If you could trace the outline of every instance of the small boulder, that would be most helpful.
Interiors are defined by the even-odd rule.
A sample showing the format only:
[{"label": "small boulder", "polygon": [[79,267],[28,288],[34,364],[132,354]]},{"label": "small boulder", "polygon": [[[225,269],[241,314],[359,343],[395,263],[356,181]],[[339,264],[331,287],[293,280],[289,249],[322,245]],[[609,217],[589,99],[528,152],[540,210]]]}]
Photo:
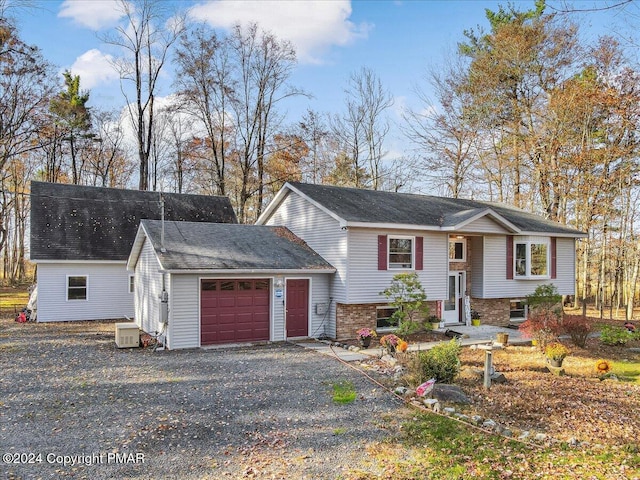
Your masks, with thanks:
[{"label": "small boulder", "polygon": [[465,393],[456,385],[443,384],[439,384],[435,383],[432,393],[432,397],[444,403],[465,404],[469,404],[471,403],[469,399]]},{"label": "small boulder", "polygon": [[436,413],[440,413],[442,411],[442,407],[440,403],[435,399],[428,398],[424,398],[421,400],[425,407],[426,407],[432,410]]},{"label": "small boulder", "polygon": [[490,419],[483,421],[482,425],[484,428],[492,430],[496,428],[497,427],[497,423],[494,421]]},{"label": "small boulder", "polygon": [[490,377],[492,383],[502,384],[507,382],[507,380],[504,374],[498,372],[494,372]]},{"label": "small boulder", "polygon": [[394,393],[397,395],[403,396],[408,390],[407,388],[403,386],[399,386],[394,389]]}]

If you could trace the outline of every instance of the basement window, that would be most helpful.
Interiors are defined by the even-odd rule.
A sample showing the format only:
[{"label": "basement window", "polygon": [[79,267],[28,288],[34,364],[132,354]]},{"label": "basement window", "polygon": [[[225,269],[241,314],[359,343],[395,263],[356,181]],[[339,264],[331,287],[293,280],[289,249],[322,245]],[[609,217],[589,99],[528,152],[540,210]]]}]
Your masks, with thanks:
[{"label": "basement window", "polygon": [[376,312],[376,329],[390,329],[398,327],[398,320],[392,317],[398,308],[385,306],[386,307],[377,307]]},{"label": "basement window", "polygon": [[526,320],[528,310],[525,301],[516,299],[510,301],[510,320],[515,321],[522,321]]}]

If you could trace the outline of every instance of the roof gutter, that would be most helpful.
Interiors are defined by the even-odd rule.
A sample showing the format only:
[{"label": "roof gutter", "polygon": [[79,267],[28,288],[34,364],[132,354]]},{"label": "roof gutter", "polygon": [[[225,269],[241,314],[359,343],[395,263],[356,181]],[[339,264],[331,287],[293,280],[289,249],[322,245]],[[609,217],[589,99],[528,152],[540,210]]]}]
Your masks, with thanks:
[{"label": "roof gutter", "polygon": [[160,269],[158,273],[167,274],[178,274],[221,275],[225,276],[234,275],[271,275],[275,274],[279,275],[288,274],[301,274],[324,273],[336,273],[336,268],[311,268],[309,269]]}]

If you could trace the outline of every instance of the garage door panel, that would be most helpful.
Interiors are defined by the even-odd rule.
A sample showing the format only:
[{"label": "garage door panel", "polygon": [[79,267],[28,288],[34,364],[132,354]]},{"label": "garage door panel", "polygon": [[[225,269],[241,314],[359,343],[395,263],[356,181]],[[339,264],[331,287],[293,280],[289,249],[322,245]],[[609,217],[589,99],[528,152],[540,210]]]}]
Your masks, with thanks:
[{"label": "garage door panel", "polygon": [[223,280],[206,280],[202,282],[201,293],[201,345],[247,342],[269,340],[270,336],[270,296],[269,281],[248,279],[238,280]]}]

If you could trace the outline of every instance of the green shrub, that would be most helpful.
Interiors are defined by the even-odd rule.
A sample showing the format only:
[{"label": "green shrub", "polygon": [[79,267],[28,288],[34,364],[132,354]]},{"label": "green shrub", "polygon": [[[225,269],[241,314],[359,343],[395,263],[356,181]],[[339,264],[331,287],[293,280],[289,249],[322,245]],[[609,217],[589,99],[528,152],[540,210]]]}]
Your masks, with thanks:
[{"label": "green shrub", "polygon": [[532,311],[539,309],[552,311],[558,315],[562,315],[562,295],[559,294],[556,286],[552,284],[544,284],[537,287],[534,292],[526,297],[527,301],[526,302]]},{"label": "green shrub", "polygon": [[390,305],[396,308],[391,318],[397,322],[398,326],[396,333],[402,336],[415,333],[421,329],[421,322],[429,315],[429,308],[427,303],[427,297],[416,272],[410,273],[401,273],[394,275],[390,286],[379,294],[390,300]]},{"label": "green shrub", "polygon": [[604,344],[613,346],[618,345],[626,345],[627,342],[633,338],[633,335],[628,332],[626,328],[615,326],[605,324],[601,326],[601,340]]},{"label": "green shrub", "polygon": [[440,344],[429,350],[418,352],[412,356],[408,366],[408,381],[417,385],[434,377],[438,383],[451,383],[460,371],[460,364],[459,357],[461,350],[460,344],[457,339],[453,339],[449,342]]}]

